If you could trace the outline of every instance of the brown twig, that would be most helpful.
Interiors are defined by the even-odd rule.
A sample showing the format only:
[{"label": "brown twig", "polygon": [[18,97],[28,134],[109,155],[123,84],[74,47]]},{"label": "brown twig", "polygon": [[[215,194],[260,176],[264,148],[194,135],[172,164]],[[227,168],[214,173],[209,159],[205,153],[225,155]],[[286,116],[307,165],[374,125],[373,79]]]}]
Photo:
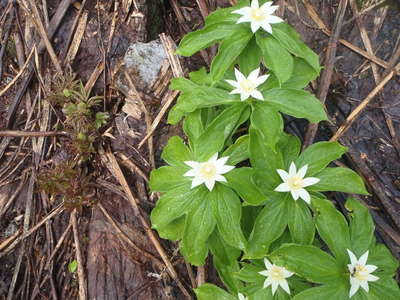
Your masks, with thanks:
[{"label": "brown twig", "polygon": [[40,137],[61,136],[70,136],[70,134],[66,132],[60,131],[28,131],[8,130],[3,130],[5,131],[0,131],[0,137]]},{"label": "brown twig", "polygon": [[[338,9],[335,21],[333,33],[329,41],[326,57],[325,63],[325,67],[320,80],[319,85],[317,96],[323,104],[325,103],[329,90],[331,83],[335,62],[336,56],[337,44],[342,27],[344,17],[348,3],[348,0],[341,0]],[[309,124],[306,132],[303,147],[304,148],[308,147],[313,141],[317,132],[318,128],[318,124]]]},{"label": "brown twig", "polygon": [[87,300],[87,283],[84,268],[84,264],[80,244],[78,227],[77,216],[76,217],[77,212],[75,208],[71,215],[72,225],[76,255],[77,262],[78,264],[77,269],[79,284],[79,299],[82,300]]}]

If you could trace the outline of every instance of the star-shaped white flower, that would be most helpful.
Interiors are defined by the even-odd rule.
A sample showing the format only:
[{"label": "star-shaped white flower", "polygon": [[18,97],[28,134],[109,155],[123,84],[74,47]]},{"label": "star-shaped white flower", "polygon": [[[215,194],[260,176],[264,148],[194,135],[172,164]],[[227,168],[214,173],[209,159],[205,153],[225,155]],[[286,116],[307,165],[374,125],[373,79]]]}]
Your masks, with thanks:
[{"label": "star-shaped white flower", "polygon": [[264,98],[260,91],[257,90],[257,87],[262,84],[268,79],[269,75],[265,75],[259,76],[260,71],[259,67],[251,72],[247,78],[237,69],[235,67],[235,73],[236,81],[232,80],[226,80],[229,84],[236,88],[229,93],[232,94],[240,94],[241,101],[247,100],[250,96],[260,100],[264,100]]},{"label": "star-shaped white flower", "polygon": [[274,191],[283,192],[290,192],[294,200],[296,200],[300,197],[302,199],[307,203],[310,204],[310,196],[308,192],[304,187],[310,186],[317,183],[321,180],[314,177],[310,177],[304,178],[308,169],[308,165],[304,166],[297,171],[296,165],[292,162],[289,169],[289,172],[279,169],[276,170],[283,181],[283,183],[278,186]]},{"label": "star-shaped white flower", "polygon": [[351,287],[349,293],[350,299],[358,290],[361,286],[366,292],[369,292],[369,288],[368,281],[376,281],[380,278],[370,274],[378,268],[374,265],[367,265],[368,256],[369,252],[365,252],[358,260],[353,252],[347,249],[351,264],[348,264],[348,268],[350,272],[350,283]]},{"label": "star-shaped white flower", "polygon": [[247,297],[240,293],[238,293],[238,299],[241,300],[248,300],[248,297]]},{"label": "star-shaped white flower", "polygon": [[192,182],[191,188],[194,188],[204,183],[209,190],[212,191],[216,181],[226,182],[226,178],[221,175],[230,171],[236,167],[233,166],[225,165],[229,158],[228,156],[218,159],[218,153],[215,153],[209,160],[205,162],[185,161],[185,164],[191,167],[192,169],[185,173],[184,176],[189,177],[193,177]]},{"label": "star-shaped white flower", "polygon": [[231,13],[242,15],[237,22],[238,23],[251,22],[251,29],[254,34],[260,27],[266,31],[272,34],[272,29],[271,24],[279,23],[284,21],[278,17],[272,14],[280,7],[272,5],[272,2],[267,2],[260,7],[258,0],[252,0],[250,7],[244,7],[240,9],[234,11]]},{"label": "star-shaped white flower", "polygon": [[263,288],[266,288],[271,285],[272,287],[272,294],[274,295],[279,286],[287,293],[290,294],[290,291],[288,283],[286,279],[287,278],[291,277],[294,273],[287,270],[286,268],[278,266],[274,264],[271,264],[269,260],[266,258],[264,258],[264,265],[265,263],[266,270],[259,272],[259,274],[267,277],[267,278],[264,282]]}]

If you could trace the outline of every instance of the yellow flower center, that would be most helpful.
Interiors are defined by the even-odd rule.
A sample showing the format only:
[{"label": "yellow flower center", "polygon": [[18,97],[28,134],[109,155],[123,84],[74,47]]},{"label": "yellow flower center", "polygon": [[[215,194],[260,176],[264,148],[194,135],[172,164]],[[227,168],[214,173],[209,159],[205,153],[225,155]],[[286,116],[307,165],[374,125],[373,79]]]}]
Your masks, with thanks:
[{"label": "yellow flower center", "polygon": [[248,80],[244,80],[240,82],[240,86],[245,92],[250,93],[254,90],[254,86],[252,82]]},{"label": "yellow flower center", "polygon": [[216,166],[215,168],[214,164],[210,163],[207,162],[202,165],[200,169],[200,174],[206,179],[211,179],[215,177],[216,173]]},{"label": "yellow flower center", "polygon": [[301,177],[295,176],[290,178],[289,177],[288,184],[290,188],[295,190],[300,189],[303,187],[303,179]]},{"label": "yellow flower center", "polygon": [[266,19],[266,15],[262,12],[262,10],[258,8],[255,8],[251,10],[251,18],[256,21],[264,21]]},{"label": "yellow flower center", "polygon": [[270,269],[270,277],[274,280],[281,280],[285,278],[284,275],[284,271],[282,267],[274,266]]},{"label": "yellow flower center", "polygon": [[361,265],[356,265],[355,267],[355,271],[353,277],[358,278],[356,279],[361,280],[363,281],[367,280],[367,277],[369,273],[365,266]]}]

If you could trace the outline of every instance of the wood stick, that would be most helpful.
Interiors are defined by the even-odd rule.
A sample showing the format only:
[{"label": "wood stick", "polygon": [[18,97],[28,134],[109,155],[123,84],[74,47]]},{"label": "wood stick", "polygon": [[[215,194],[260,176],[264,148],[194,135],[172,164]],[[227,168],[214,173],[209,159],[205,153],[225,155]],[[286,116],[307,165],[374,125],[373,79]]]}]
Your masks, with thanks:
[{"label": "wood stick", "polygon": [[77,214],[77,210],[76,209],[72,212],[71,216],[73,233],[76,252],[76,257],[78,265],[77,268],[78,277],[79,285],[79,299],[82,300],[87,300],[87,283],[85,274],[84,269],[84,264],[80,245],[78,227],[77,219],[76,214]]},{"label": "wood stick", "polygon": [[46,131],[48,132],[40,131],[24,131],[10,130],[6,130],[4,131],[0,131],[0,137],[40,137],[59,136],[70,136],[70,134],[66,132],[58,131]]}]

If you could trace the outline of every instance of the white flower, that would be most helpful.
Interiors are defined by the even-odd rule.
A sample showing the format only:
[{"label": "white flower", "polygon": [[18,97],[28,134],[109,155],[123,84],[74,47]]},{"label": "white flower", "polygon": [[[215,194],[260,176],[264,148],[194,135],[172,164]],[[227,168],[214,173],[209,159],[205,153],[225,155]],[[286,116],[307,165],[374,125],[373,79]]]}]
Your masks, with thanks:
[{"label": "white flower", "polygon": [[232,80],[226,80],[229,84],[236,88],[229,94],[240,94],[241,98],[241,102],[247,99],[251,96],[252,97],[260,100],[264,100],[264,98],[260,91],[257,90],[257,87],[263,83],[268,79],[269,75],[265,75],[259,76],[260,69],[253,70],[247,78],[237,69],[235,67],[235,73],[236,81]]},{"label": "white flower", "polygon": [[225,165],[229,158],[228,156],[218,159],[218,153],[215,153],[209,160],[205,162],[185,161],[185,163],[192,168],[192,169],[185,173],[184,176],[189,177],[193,177],[192,182],[191,188],[194,188],[204,183],[209,190],[212,191],[216,181],[226,182],[226,178],[220,174],[224,174],[235,168],[234,166]]},{"label": "white flower", "polygon": [[248,297],[247,297],[240,293],[238,293],[238,299],[241,300],[248,300]]},{"label": "white flower", "polygon": [[284,21],[282,19],[276,16],[272,15],[278,8],[280,6],[273,6],[271,2],[267,2],[260,7],[258,0],[252,0],[250,7],[244,7],[238,10],[233,11],[232,13],[242,15],[237,22],[238,23],[251,22],[251,29],[254,34],[261,26],[265,31],[266,31],[272,34],[272,29],[271,24],[279,23]]},{"label": "white flower", "polygon": [[309,186],[319,183],[320,179],[313,177],[304,178],[308,169],[308,165],[304,166],[297,171],[296,166],[292,161],[289,169],[289,173],[283,170],[277,169],[279,175],[284,182],[278,186],[274,191],[283,192],[290,192],[294,200],[296,200],[300,197],[302,199],[307,203],[310,204],[310,196],[307,190],[303,188]]},{"label": "white flower", "polygon": [[350,283],[351,287],[349,293],[350,299],[358,290],[361,286],[367,293],[369,291],[369,287],[368,282],[371,281],[376,281],[380,278],[370,274],[378,268],[374,265],[366,265],[368,258],[369,251],[365,252],[358,260],[353,252],[347,249],[348,254],[351,262],[352,263],[347,265],[350,272]]},{"label": "white flower", "polygon": [[290,294],[290,290],[286,278],[290,277],[294,274],[283,267],[277,266],[275,264],[271,264],[268,260],[268,259],[264,258],[264,263],[267,269],[258,273],[260,274],[267,277],[267,278],[264,282],[263,288],[265,288],[271,285],[272,285],[272,294],[274,295],[278,287],[281,286],[281,287],[286,293]]}]

